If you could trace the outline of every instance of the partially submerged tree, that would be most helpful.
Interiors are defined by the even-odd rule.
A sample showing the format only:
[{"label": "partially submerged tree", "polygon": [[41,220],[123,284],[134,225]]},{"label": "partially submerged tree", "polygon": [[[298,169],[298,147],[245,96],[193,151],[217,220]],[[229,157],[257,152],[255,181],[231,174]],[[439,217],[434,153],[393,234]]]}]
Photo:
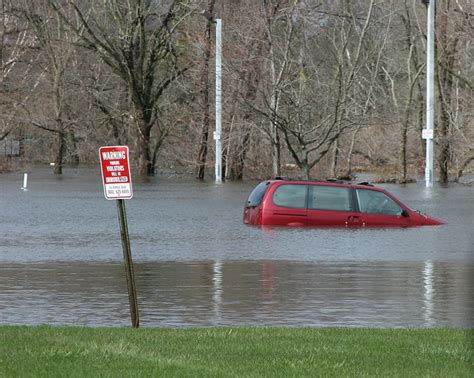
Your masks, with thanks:
[{"label": "partially submerged tree", "polygon": [[[280,28],[270,29],[267,33],[270,51],[269,55],[270,75],[269,86],[263,89],[267,107],[254,109],[270,121],[271,126],[279,131],[293,159],[306,178],[310,178],[310,171],[329,151],[333,143],[350,128],[365,123],[366,110],[359,109],[368,107],[368,102],[372,96],[373,81],[361,77],[370,55],[377,55],[377,50],[374,46],[367,48],[368,29],[373,23],[374,1],[370,1],[362,17],[353,17],[355,22],[351,22],[351,17],[336,17],[329,29],[329,21],[316,17],[316,11],[306,6],[305,1],[292,1],[285,7],[272,7],[280,12]],[[278,139],[273,128],[271,134],[272,145],[278,146]],[[372,75],[377,76],[377,65]],[[360,82],[368,83],[366,89]]]},{"label": "partially submerged tree", "polygon": [[[387,89],[387,93],[390,99],[389,106],[392,110],[392,117],[395,123],[400,129],[400,143],[398,161],[399,170],[397,179],[394,177],[389,179],[404,183],[410,181],[408,174],[408,158],[409,132],[413,123],[413,114],[416,110],[415,102],[417,91],[420,91],[420,78],[423,71],[424,65],[419,63],[417,44],[420,36],[412,25],[413,21],[413,16],[411,12],[411,4],[405,0],[403,6],[398,11],[395,11],[396,17],[394,30],[399,30],[404,29],[404,34],[398,38],[391,37],[391,49],[395,49],[399,51],[399,55],[395,56],[390,59],[386,58],[386,62],[382,67],[383,72],[389,85]],[[420,133],[419,129],[415,131]]]},{"label": "partially submerged tree", "polygon": [[206,20],[203,42],[203,62],[200,75],[199,102],[201,105],[201,132],[197,162],[197,171],[196,178],[202,180],[204,179],[208,148],[210,121],[210,88],[209,71],[211,51],[211,34],[212,24],[215,22],[214,17],[214,12],[215,0],[208,0],[206,8],[202,14],[204,15]]},{"label": "partially submerged tree", "polygon": [[[75,146],[75,139],[72,127],[76,122],[71,110],[71,103],[76,100],[69,89],[66,79],[67,72],[72,69],[75,53],[74,44],[75,36],[66,29],[62,18],[47,10],[47,3],[43,1],[32,3],[28,1],[22,1],[23,10],[28,21],[35,34],[35,40],[38,52],[37,59],[47,81],[43,84],[48,87],[47,91],[51,94],[51,103],[44,108],[44,102],[31,106],[25,106],[24,110],[29,114],[29,123],[54,135],[54,174],[62,174],[63,167],[66,150],[66,145],[68,138],[70,146]],[[35,109],[38,113],[33,115],[30,108]]]},{"label": "partially submerged tree", "polygon": [[453,19],[457,18],[453,8],[457,7],[449,1],[440,1],[438,5],[437,29],[438,33],[437,37],[436,60],[438,63],[436,73],[436,82],[438,91],[439,103],[439,112],[437,126],[438,130],[437,135],[439,181],[446,183],[448,180],[449,169],[453,159],[453,147],[452,143],[455,131],[454,127],[456,115],[456,107],[460,104],[455,91],[456,79],[453,73],[457,71],[456,64],[458,60],[459,46],[462,42],[459,34],[456,29],[457,25],[453,24]]},{"label": "partially submerged tree", "polygon": [[[165,122],[160,122],[160,106],[172,84],[182,75],[186,68],[180,67],[178,61],[181,54],[176,35],[178,26],[185,18],[189,11],[186,1],[171,0],[165,1],[139,0],[131,2],[126,2],[119,0],[105,0],[101,2],[70,0],[66,5],[58,0],[48,0],[53,8],[82,41],[83,46],[96,52],[100,57],[125,83],[129,91],[130,113],[136,126],[137,140],[138,170],[140,174],[154,175],[156,159],[161,145],[169,133],[169,128]],[[66,11],[72,8],[77,17],[73,19]]]}]

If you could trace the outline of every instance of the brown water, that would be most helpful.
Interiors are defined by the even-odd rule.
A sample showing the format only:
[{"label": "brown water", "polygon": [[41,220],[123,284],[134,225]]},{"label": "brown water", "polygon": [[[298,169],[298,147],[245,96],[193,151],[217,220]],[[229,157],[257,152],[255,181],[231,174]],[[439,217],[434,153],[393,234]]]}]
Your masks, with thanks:
[{"label": "brown water", "polygon": [[[410,229],[376,230],[263,229],[242,225],[241,220],[243,204],[254,183],[230,183],[219,185],[189,181],[155,178],[134,183],[135,198],[126,202],[135,268],[142,326],[278,325],[283,326],[467,327],[474,326],[474,306],[472,286],[474,282],[473,187],[457,185],[425,189],[422,182],[407,186],[386,185],[387,189],[410,206],[447,221],[445,226]],[[64,177],[54,177],[46,170],[35,170],[30,174],[28,192],[21,191],[22,174],[0,175],[0,324],[31,324],[128,326],[130,322],[115,201],[104,200],[98,170],[66,170]]]}]

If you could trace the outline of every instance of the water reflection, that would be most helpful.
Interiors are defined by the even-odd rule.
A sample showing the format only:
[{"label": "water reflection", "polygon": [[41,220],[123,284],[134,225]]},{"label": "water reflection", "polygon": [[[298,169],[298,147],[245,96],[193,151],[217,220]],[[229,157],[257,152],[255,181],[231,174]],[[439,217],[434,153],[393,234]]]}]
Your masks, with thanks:
[{"label": "water reflection", "polygon": [[[137,284],[142,327],[174,326],[249,325],[414,327],[470,327],[474,326],[472,294],[469,288],[469,277],[474,274],[474,264],[460,264],[453,262],[400,263],[372,262],[316,263],[277,261],[211,261],[207,262],[168,262],[136,264]],[[50,324],[127,326],[129,322],[128,302],[122,265],[117,263],[50,263],[33,265],[13,264],[0,267],[0,324]]]},{"label": "water reflection", "polygon": [[424,318],[427,325],[432,325],[433,321],[433,261],[426,261],[424,264],[423,274],[424,280]]},{"label": "water reflection", "polygon": [[216,260],[213,264],[213,275],[212,279],[213,283],[213,295],[214,311],[215,321],[220,323],[221,315],[220,311],[222,304],[222,295],[223,291],[222,284],[223,277],[222,272],[222,262]]}]

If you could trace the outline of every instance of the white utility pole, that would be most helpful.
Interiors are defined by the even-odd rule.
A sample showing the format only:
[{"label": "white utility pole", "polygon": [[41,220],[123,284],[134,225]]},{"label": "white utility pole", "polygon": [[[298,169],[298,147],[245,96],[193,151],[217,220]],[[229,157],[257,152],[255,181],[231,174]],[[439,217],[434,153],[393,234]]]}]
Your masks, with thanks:
[{"label": "white utility pole", "polygon": [[427,59],[426,82],[426,128],[423,132],[423,138],[426,139],[426,155],[425,178],[426,187],[433,187],[433,148],[434,126],[434,40],[435,18],[435,12],[436,4],[435,0],[429,0],[427,6]]},{"label": "white utility pole", "polygon": [[216,70],[216,94],[215,115],[216,119],[215,121],[216,125],[215,127],[214,138],[216,142],[215,173],[215,179],[216,183],[222,182],[222,145],[221,140],[222,122],[222,88],[221,84],[222,78],[222,24],[221,19],[216,19]]}]

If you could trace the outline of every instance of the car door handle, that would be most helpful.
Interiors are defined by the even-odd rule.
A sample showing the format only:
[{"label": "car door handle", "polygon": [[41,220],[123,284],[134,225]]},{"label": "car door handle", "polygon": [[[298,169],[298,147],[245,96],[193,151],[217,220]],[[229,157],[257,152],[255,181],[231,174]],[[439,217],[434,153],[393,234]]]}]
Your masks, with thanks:
[{"label": "car door handle", "polygon": [[365,228],[365,223],[360,216],[349,216],[348,218],[348,222],[346,222],[346,227],[349,224],[357,225],[361,224],[363,228],[364,226]]}]

